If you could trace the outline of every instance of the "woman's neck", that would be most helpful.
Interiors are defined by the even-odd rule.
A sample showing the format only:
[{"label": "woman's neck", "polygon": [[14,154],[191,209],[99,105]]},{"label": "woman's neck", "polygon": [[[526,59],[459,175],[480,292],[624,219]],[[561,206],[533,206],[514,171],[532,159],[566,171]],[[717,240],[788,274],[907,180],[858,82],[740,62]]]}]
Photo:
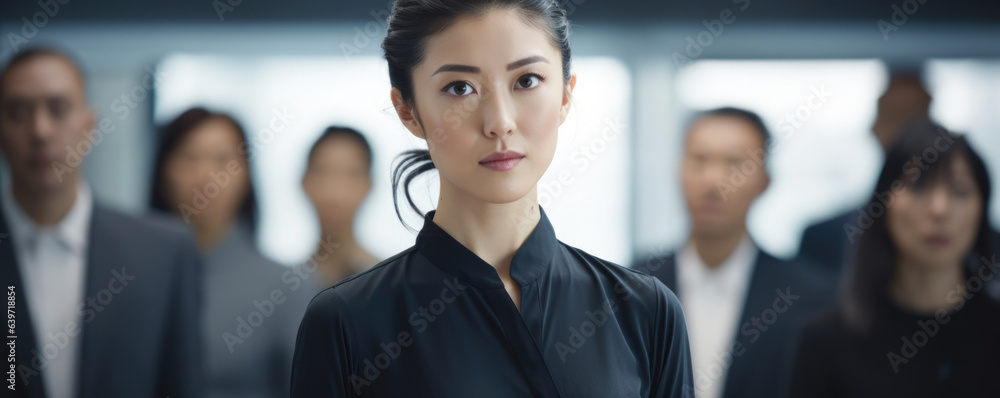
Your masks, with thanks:
[{"label": "woman's neck", "polygon": [[236,216],[218,217],[210,217],[214,214],[202,213],[194,217],[192,222],[198,245],[202,252],[206,252],[212,249],[228,235],[236,221]]},{"label": "woman's neck", "polygon": [[961,263],[959,262],[947,267],[933,267],[923,266],[916,261],[900,258],[895,265],[895,270],[889,285],[889,295],[892,300],[902,307],[911,311],[924,314],[932,314],[939,310],[950,310],[957,306],[958,302],[953,297],[964,297],[965,287]]},{"label": "woman's neck", "polygon": [[357,242],[353,233],[353,222],[348,222],[343,225],[321,225],[321,242],[317,247],[312,258],[317,264],[321,274],[328,284],[335,284],[341,280],[362,270],[360,266],[375,264],[378,260],[369,253]]},{"label": "woman's neck", "polygon": [[513,256],[538,224],[541,215],[537,199],[537,188],[533,187],[524,197],[509,203],[498,204],[488,203],[463,193],[442,177],[440,198],[433,222],[464,246],[488,263],[496,268],[501,275],[509,275],[509,266]]}]

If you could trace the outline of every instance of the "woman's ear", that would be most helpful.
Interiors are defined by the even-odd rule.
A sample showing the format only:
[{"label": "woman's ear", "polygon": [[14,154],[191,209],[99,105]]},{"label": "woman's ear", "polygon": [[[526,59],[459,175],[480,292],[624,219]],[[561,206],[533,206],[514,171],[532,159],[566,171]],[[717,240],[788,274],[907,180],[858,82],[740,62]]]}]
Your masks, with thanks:
[{"label": "woman's ear", "polygon": [[393,105],[400,120],[405,127],[415,136],[422,139],[425,139],[425,135],[417,119],[415,109],[411,108],[403,99],[400,90],[394,87],[393,87],[390,94]]},{"label": "woman's ear", "polygon": [[572,93],[575,87],[577,75],[573,73],[570,78],[570,79],[563,92],[563,96],[562,103],[560,110],[560,119],[559,123],[560,125],[564,122],[568,115],[570,108],[572,97]]}]

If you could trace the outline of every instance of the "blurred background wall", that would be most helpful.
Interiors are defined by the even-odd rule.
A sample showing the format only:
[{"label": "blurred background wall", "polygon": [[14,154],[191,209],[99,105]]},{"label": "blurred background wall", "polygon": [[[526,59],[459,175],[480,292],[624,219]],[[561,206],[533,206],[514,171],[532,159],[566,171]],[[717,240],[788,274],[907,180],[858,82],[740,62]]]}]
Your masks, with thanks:
[{"label": "blurred background wall", "polygon": [[[762,247],[784,258],[795,255],[802,230],[810,223],[850,209],[871,192],[883,155],[870,131],[876,103],[891,70],[921,70],[933,97],[932,116],[949,129],[967,133],[988,163],[995,186],[1000,174],[1000,7],[993,1],[800,1],[793,0],[651,1],[563,0],[574,26],[571,42],[579,82],[572,114],[561,130],[558,154],[539,186],[540,201],[554,222],[559,239],[617,263],[628,264],[633,257],[668,251],[682,243],[688,228],[677,176],[683,131],[693,112],[723,105],[746,107],[763,115],[777,139],[771,158],[772,187],[752,208],[750,232]],[[414,236],[395,218],[389,186],[390,162],[402,150],[423,145],[398,123],[389,101],[389,83],[379,47],[391,3],[384,1],[185,0],[181,1],[5,1],[0,7],[0,61],[29,45],[54,44],[74,52],[87,72],[91,105],[117,125],[85,160],[86,175],[99,201],[137,215],[147,211],[150,172],[158,128],[189,106],[202,105],[234,114],[246,127],[257,155],[254,167],[262,208],[259,242],[266,255],[289,265],[309,257],[319,230],[299,184],[308,148],[327,124],[353,125],[368,136],[375,150],[374,188],[358,219],[359,238],[376,254],[385,258],[412,245]],[[436,192],[435,179],[426,179],[423,209],[431,210]],[[993,224],[1000,227],[1000,194],[991,203]],[[418,229],[420,218],[410,213],[408,222]]]}]

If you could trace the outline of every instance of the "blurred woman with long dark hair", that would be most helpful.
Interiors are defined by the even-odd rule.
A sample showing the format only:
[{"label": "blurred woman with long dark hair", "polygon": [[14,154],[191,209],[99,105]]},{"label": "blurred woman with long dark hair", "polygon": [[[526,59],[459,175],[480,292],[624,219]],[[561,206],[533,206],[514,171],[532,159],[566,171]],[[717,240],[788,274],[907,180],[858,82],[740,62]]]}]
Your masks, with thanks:
[{"label": "blurred woman with long dark hair", "polygon": [[792,397],[1000,397],[994,378],[1000,371],[1000,307],[985,290],[998,271],[987,209],[991,198],[991,186],[984,163],[965,138],[950,133],[924,118],[909,125],[887,152],[875,192],[855,223],[844,224],[844,232],[859,243],[854,268],[837,309],[813,321],[804,331],[797,356],[792,389]]},{"label": "blurred woman with long dark hair", "polygon": [[298,289],[301,284],[289,285],[282,282],[291,270],[264,257],[256,248],[254,241],[257,209],[250,169],[250,154],[244,129],[232,117],[194,107],[181,114],[164,128],[157,153],[151,199],[152,209],[174,213],[194,229],[204,259],[202,303],[207,397],[282,397],[288,395],[288,382],[297,324],[311,295],[308,289]]}]

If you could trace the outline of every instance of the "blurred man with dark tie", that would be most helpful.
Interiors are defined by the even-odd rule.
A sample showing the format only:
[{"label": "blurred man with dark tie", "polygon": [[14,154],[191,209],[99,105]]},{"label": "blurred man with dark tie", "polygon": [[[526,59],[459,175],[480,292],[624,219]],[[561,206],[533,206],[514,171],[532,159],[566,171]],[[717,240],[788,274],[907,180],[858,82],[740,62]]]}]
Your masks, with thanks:
[{"label": "blurred man with dark tie", "polygon": [[141,220],[101,207],[81,175],[80,162],[101,142],[129,132],[116,131],[112,119],[98,121],[86,102],[85,82],[81,70],[67,55],[50,49],[31,49],[14,56],[0,72],[0,152],[6,160],[12,178],[0,196],[0,282],[10,298],[13,291],[15,327],[13,334],[16,373],[12,385],[5,382],[4,392],[17,397],[200,397],[199,262],[193,237],[179,225],[162,219]]},{"label": "blurred man with dark tie", "polygon": [[657,277],[678,295],[685,313],[690,339],[696,396],[705,398],[776,397],[781,395],[789,374],[795,339],[807,319],[832,302],[834,280],[817,267],[778,259],[762,250],[749,235],[746,224],[747,215],[752,204],[766,189],[771,180],[766,169],[767,147],[770,135],[761,118],[750,111],[734,108],[720,108],[701,113],[687,130],[681,170],[681,179],[691,226],[689,240],[676,254],[649,258],[633,267]]}]

